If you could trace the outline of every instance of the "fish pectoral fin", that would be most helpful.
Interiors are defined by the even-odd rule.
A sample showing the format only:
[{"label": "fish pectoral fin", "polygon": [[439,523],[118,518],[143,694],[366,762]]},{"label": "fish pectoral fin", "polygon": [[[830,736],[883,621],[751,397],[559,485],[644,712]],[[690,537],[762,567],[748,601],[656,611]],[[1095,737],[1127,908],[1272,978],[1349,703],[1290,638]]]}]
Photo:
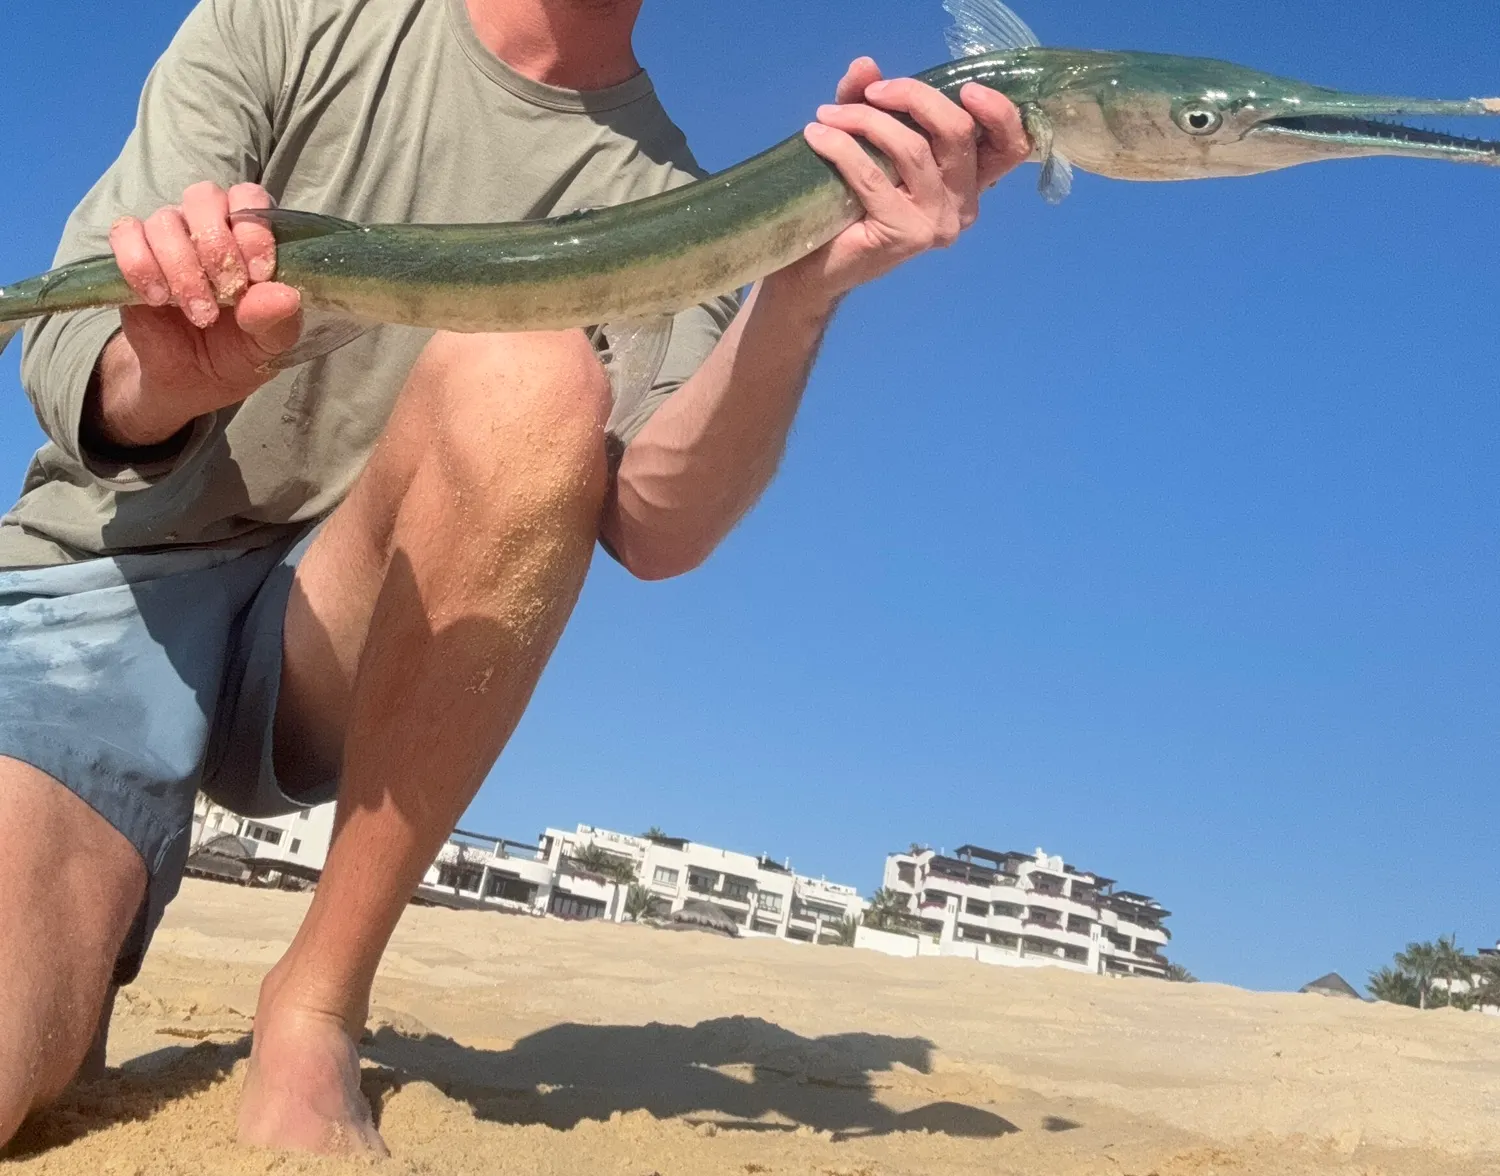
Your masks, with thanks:
[{"label": "fish pectoral fin", "polygon": [[1071,163],[1065,156],[1054,150],[1046,159],[1042,166],[1038,184],[1038,191],[1047,203],[1055,206],[1063,202],[1071,192],[1073,180],[1073,171]]},{"label": "fish pectoral fin", "polygon": [[242,210],[231,214],[231,223],[248,220],[261,222],[270,228],[278,244],[353,231],[363,231],[364,227],[358,223],[327,215],[290,209],[266,209],[262,210]]},{"label": "fish pectoral fin", "polygon": [[596,329],[596,340],[602,336],[604,351],[602,358],[616,401],[641,397],[653,387],[664,363],[671,340],[674,320],[669,316],[608,323]]},{"label": "fish pectoral fin", "polygon": [[1024,128],[1033,145],[1033,157],[1040,160],[1042,166],[1037,190],[1049,204],[1058,205],[1070,194],[1072,184],[1072,166],[1068,158],[1055,149],[1055,139],[1051,121],[1038,105],[1029,103],[1023,104],[1020,111]]},{"label": "fish pectoral fin", "polygon": [[379,324],[316,308],[304,309],[302,330],[296,343],[289,349],[271,358],[261,367],[264,372],[279,372],[288,370],[332,353],[360,338]]},{"label": "fish pectoral fin", "polygon": [[999,0],[944,0],[944,8],[955,18],[946,35],[949,50],[958,58],[1005,50],[1035,47],[1041,43],[1035,34],[1016,13]]}]

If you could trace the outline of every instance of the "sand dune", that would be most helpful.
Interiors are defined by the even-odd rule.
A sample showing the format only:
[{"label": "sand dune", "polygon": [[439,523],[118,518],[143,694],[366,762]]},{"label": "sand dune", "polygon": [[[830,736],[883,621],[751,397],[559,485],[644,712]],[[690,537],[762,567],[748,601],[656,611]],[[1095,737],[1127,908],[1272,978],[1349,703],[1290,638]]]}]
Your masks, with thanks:
[{"label": "sand dune", "polygon": [[[395,1157],[377,1171],[456,1174],[930,1176],[1270,1176],[1477,1176],[1500,1172],[1500,1018],[1398,1009],[1321,998],[986,967],[952,959],[896,960],[854,950],[412,908],[399,929],[379,982],[366,1045],[366,1084]],[[232,1145],[234,1112],[258,980],[293,933],[306,897],[190,882],[170,914],[140,981],[123,994],[115,1017],[110,1076],[31,1122],[10,1152],[12,1170],[71,1174],[369,1172],[372,1165],[239,1152]]]}]

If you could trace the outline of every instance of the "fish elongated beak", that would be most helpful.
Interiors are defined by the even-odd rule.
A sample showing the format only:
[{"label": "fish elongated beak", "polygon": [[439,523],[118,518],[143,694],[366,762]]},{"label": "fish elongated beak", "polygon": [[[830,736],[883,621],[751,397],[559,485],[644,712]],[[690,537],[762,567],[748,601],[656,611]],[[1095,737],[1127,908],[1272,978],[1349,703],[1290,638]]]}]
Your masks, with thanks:
[{"label": "fish elongated beak", "polygon": [[1394,121],[1398,116],[1423,115],[1442,117],[1464,117],[1500,114],[1500,97],[1453,101],[1333,95],[1327,100],[1304,101],[1263,119],[1245,131],[1245,140],[1277,143],[1280,148],[1313,160],[1378,155],[1426,158],[1500,166],[1500,142],[1463,137],[1410,126]]}]

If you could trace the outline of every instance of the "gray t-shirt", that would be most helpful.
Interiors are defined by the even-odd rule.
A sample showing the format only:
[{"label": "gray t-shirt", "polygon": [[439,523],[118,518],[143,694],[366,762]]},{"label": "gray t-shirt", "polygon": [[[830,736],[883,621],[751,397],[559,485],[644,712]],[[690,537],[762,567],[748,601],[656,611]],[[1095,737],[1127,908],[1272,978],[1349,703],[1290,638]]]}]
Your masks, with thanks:
[{"label": "gray t-shirt", "polygon": [[[644,74],[604,91],[575,92],[544,85],[519,75],[481,45],[459,0],[201,0],[147,80],[136,127],[119,158],[70,217],[56,264],[108,251],[108,230],[120,214],[148,215],[199,181],[262,183],[281,205],[367,222],[510,222],[624,202],[678,186],[703,175]],[[383,325],[342,350],[277,377],[239,406],[196,421],[188,445],[170,461],[143,467],[116,466],[84,451],[78,438],[84,396],[99,354],[119,325],[117,312],[91,311],[47,319],[28,330],[22,376],[49,442],[33,458],[20,501],[0,523],[0,567],[37,566],[132,550],[201,545],[259,546],[326,514],[341,501],[362,469],[429,331]],[[707,356],[736,309],[728,296],[677,316],[666,361],[653,387],[617,401],[609,425],[615,447],[628,442],[653,411]]]}]

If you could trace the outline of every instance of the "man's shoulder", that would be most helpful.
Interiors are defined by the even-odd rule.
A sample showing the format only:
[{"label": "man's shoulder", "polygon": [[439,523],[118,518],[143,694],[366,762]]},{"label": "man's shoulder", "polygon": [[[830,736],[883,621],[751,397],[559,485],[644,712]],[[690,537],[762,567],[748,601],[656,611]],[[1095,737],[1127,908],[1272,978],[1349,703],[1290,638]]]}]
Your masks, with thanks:
[{"label": "man's shoulder", "polygon": [[[427,11],[439,14],[447,0],[340,0],[200,0],[199,9],[210,9],[213,23],[240,36],[255,36],[282,41],[288,52],[306,51],[319,44],[349,48],[356,44],[379,42],[389,30],[413,30],[415,16]],[[359,35],[351,41],[348,33],[358,30]]]}]

